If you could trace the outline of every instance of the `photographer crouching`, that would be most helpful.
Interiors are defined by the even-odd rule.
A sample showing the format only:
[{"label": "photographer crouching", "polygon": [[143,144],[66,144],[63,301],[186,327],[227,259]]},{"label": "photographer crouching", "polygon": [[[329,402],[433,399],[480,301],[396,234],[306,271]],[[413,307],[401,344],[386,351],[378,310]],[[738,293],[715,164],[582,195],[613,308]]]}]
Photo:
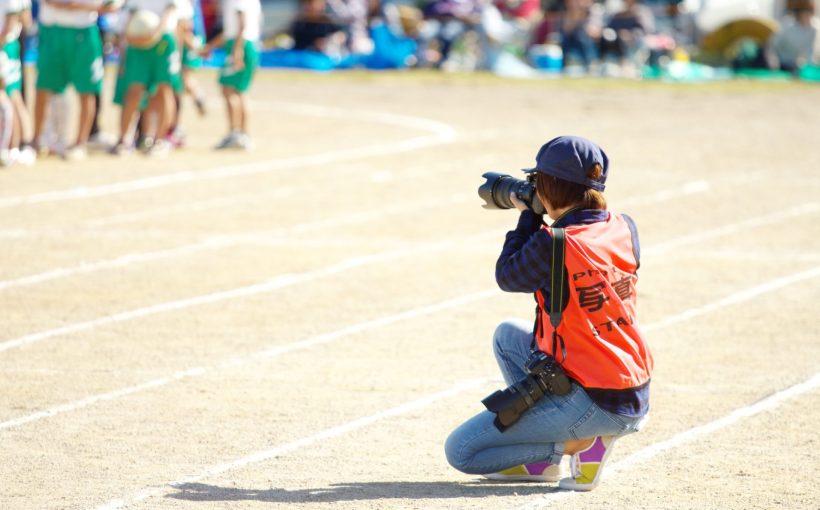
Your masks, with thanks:
[{"label": "photographer crouching", "polygon": [[[516,208],[521,212],[516,230],[508,233],[496,267],[496,281],[503,291],[534,293],[537,302],[535,324],[521,320],[508,320],[498,325],[493,338],[494,353],[508,388],[489,395],[483,402],[488,409],[459,426],[447,439],[445,449],[449,463],[458,470],[498,480],[525,481],[559,481],[559,488],[589,491],[598,485],[605,464],[618,437],[638,430],[649,408],[649,381],[654,361],[636,323],[636,286],[640,252],[636,226],[629,216],[608,212],[603,192],[610,167],[603,149],[583,137],[557,137],[540,148],[526,182],[499,174],[484,174],[488,181],[478,189],[488,208]],[[571,477],[561,479],[560,464],[563,455],[570,455]],[[554,221],[548,227],[543,221],[544,212]]]}]

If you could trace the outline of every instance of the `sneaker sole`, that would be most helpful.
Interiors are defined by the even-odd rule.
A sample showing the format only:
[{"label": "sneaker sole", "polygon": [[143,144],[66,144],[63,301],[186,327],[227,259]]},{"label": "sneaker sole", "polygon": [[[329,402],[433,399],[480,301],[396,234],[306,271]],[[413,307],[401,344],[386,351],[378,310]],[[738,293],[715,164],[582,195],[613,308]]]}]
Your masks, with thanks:
[{"label": "sneaker sole", "polygon": [[548,482],[552,483],[557,482],[562,479],[562,475],[552,476],[530,475],[504,475],[496,473],[481,475],[485,477],[485,478],[496,481],[510,481],[533,482]]}]

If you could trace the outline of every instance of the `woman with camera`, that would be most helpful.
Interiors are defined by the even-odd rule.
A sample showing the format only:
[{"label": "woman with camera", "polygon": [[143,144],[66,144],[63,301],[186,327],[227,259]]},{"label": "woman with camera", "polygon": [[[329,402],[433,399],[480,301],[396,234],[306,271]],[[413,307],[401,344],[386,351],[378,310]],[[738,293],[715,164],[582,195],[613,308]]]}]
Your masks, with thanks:
[{"label": "woman with camera", "polygon": [[[553,222],[549,226],[513,194],[510,199],[521,212],[516,229],[508,233],[496,269],[496,280],[503,291],[534,293],[537,304],[535,325],[521,320],[507,320],[498,326],[492,339],[495,356],[507,384],[512,386],[527,378],[534,379],[532,358],[547,357],[551,363],[535,363],[540,369],[554,365],[562,378],[565,373],[572,383],[558,392],[545,391],[540,399],[517,386],[504,393],[519,397],[518,409],[527,409],[508,428],[497,425],[502,415],[485,410],[457,428],[446,441],[445,450],[449,463],[460,471],[499,480],[534,481],[558,481],[561,488],[573,490],[591,490],[598,485],[604,465],[618,437],[638,430],[649,408],[649,381],[654,362],[636,322],[636,284],[640,253],[637,229],[629,216],[608,212],[603,193],[610,165],[604,150],[585,138],[564,136],[549,141],[536,155],[536,167],[527,171],[535,183],[537,195]],[[570,455],[571,477],[562,479],[559,465],[563,455]]]}]

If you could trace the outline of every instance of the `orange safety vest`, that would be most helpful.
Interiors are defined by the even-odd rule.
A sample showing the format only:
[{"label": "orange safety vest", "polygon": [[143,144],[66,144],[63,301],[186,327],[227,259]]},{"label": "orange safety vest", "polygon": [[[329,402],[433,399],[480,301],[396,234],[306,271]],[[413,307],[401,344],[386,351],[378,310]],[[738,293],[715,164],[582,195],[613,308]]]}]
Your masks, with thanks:
[{"label": "orange safety vest", "polygon": [[[555,343],[545,295],[540,289],[536,294],[538,305],[535,336],[538,348],[560,362],[566,373],[585,388],[622,389],[637,387],[649,381],[653,365],[653,358],[636,323],[636,287],[638,262],[634,253],[630,228],[623,216],[610,213],[607,221],[565,227],[565,275],[569,292],[569,300],[564,309]],[[552,228],[544,226],[548,233],[552,236]]]}]

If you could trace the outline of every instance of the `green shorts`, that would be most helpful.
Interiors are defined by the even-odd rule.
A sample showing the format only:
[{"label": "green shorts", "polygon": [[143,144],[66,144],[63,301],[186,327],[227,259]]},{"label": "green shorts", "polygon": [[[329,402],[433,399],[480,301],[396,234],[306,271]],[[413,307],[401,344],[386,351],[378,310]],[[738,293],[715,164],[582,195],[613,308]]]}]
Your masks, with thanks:
[{"label": "green shorts", "polygon": [[[154,93],[160,84],[170,84],[175,91],[182,91],[182,83],[180,75],[180,57],[175,38],[170,34],[164,34],[160,40],[150,48],[127,47],[124,61],[121,65],[121,74],[118,80],[118,86],[124,87],[122,94],[133,84],[142,84],[149,93]],[[119,85],[120,80],[124,83]]]},{"label": "green shorts", "polygon": [[[128,84],[125,79],[125,63],[121,62],[118,69],[113,99],[113,102],[118,105],[123,106],[125,101],[125,97]],[[147,91],[143,94],[138,110],[143,111],[147,108],[149,100],[149,95]]]},{"label": "green shorts", "polygon": [[6,44],[2,49],[8,59],[7,66],[3,71],[2,77],[6,92],[10,95],[15,91],[21,91],[22,87],[22,66],[20,56],[20,44],[18,40],[15,40]]},{"label": "green shorts", "polygon": [[246,92],[250,85],[254,74],[259,63],[259,53],[255,42],[244,40],[244,67],[238,71],[234,71],[230,57],[235,40],[228,40],[224,47],[226,58],[220,73],[219,82],[224,87],[232,88],[241,93]]},{"label": "green shorts", "polygon": [[104,71],[102,55],[102,43],[99,31],[96,25],[83,28],[75,28],[53,25],[40,27],[37,68],[38,74],[36,87],[58,94],[63,92],[69,84],[73,85],[79,94],[97,94],[101,92]]}]

